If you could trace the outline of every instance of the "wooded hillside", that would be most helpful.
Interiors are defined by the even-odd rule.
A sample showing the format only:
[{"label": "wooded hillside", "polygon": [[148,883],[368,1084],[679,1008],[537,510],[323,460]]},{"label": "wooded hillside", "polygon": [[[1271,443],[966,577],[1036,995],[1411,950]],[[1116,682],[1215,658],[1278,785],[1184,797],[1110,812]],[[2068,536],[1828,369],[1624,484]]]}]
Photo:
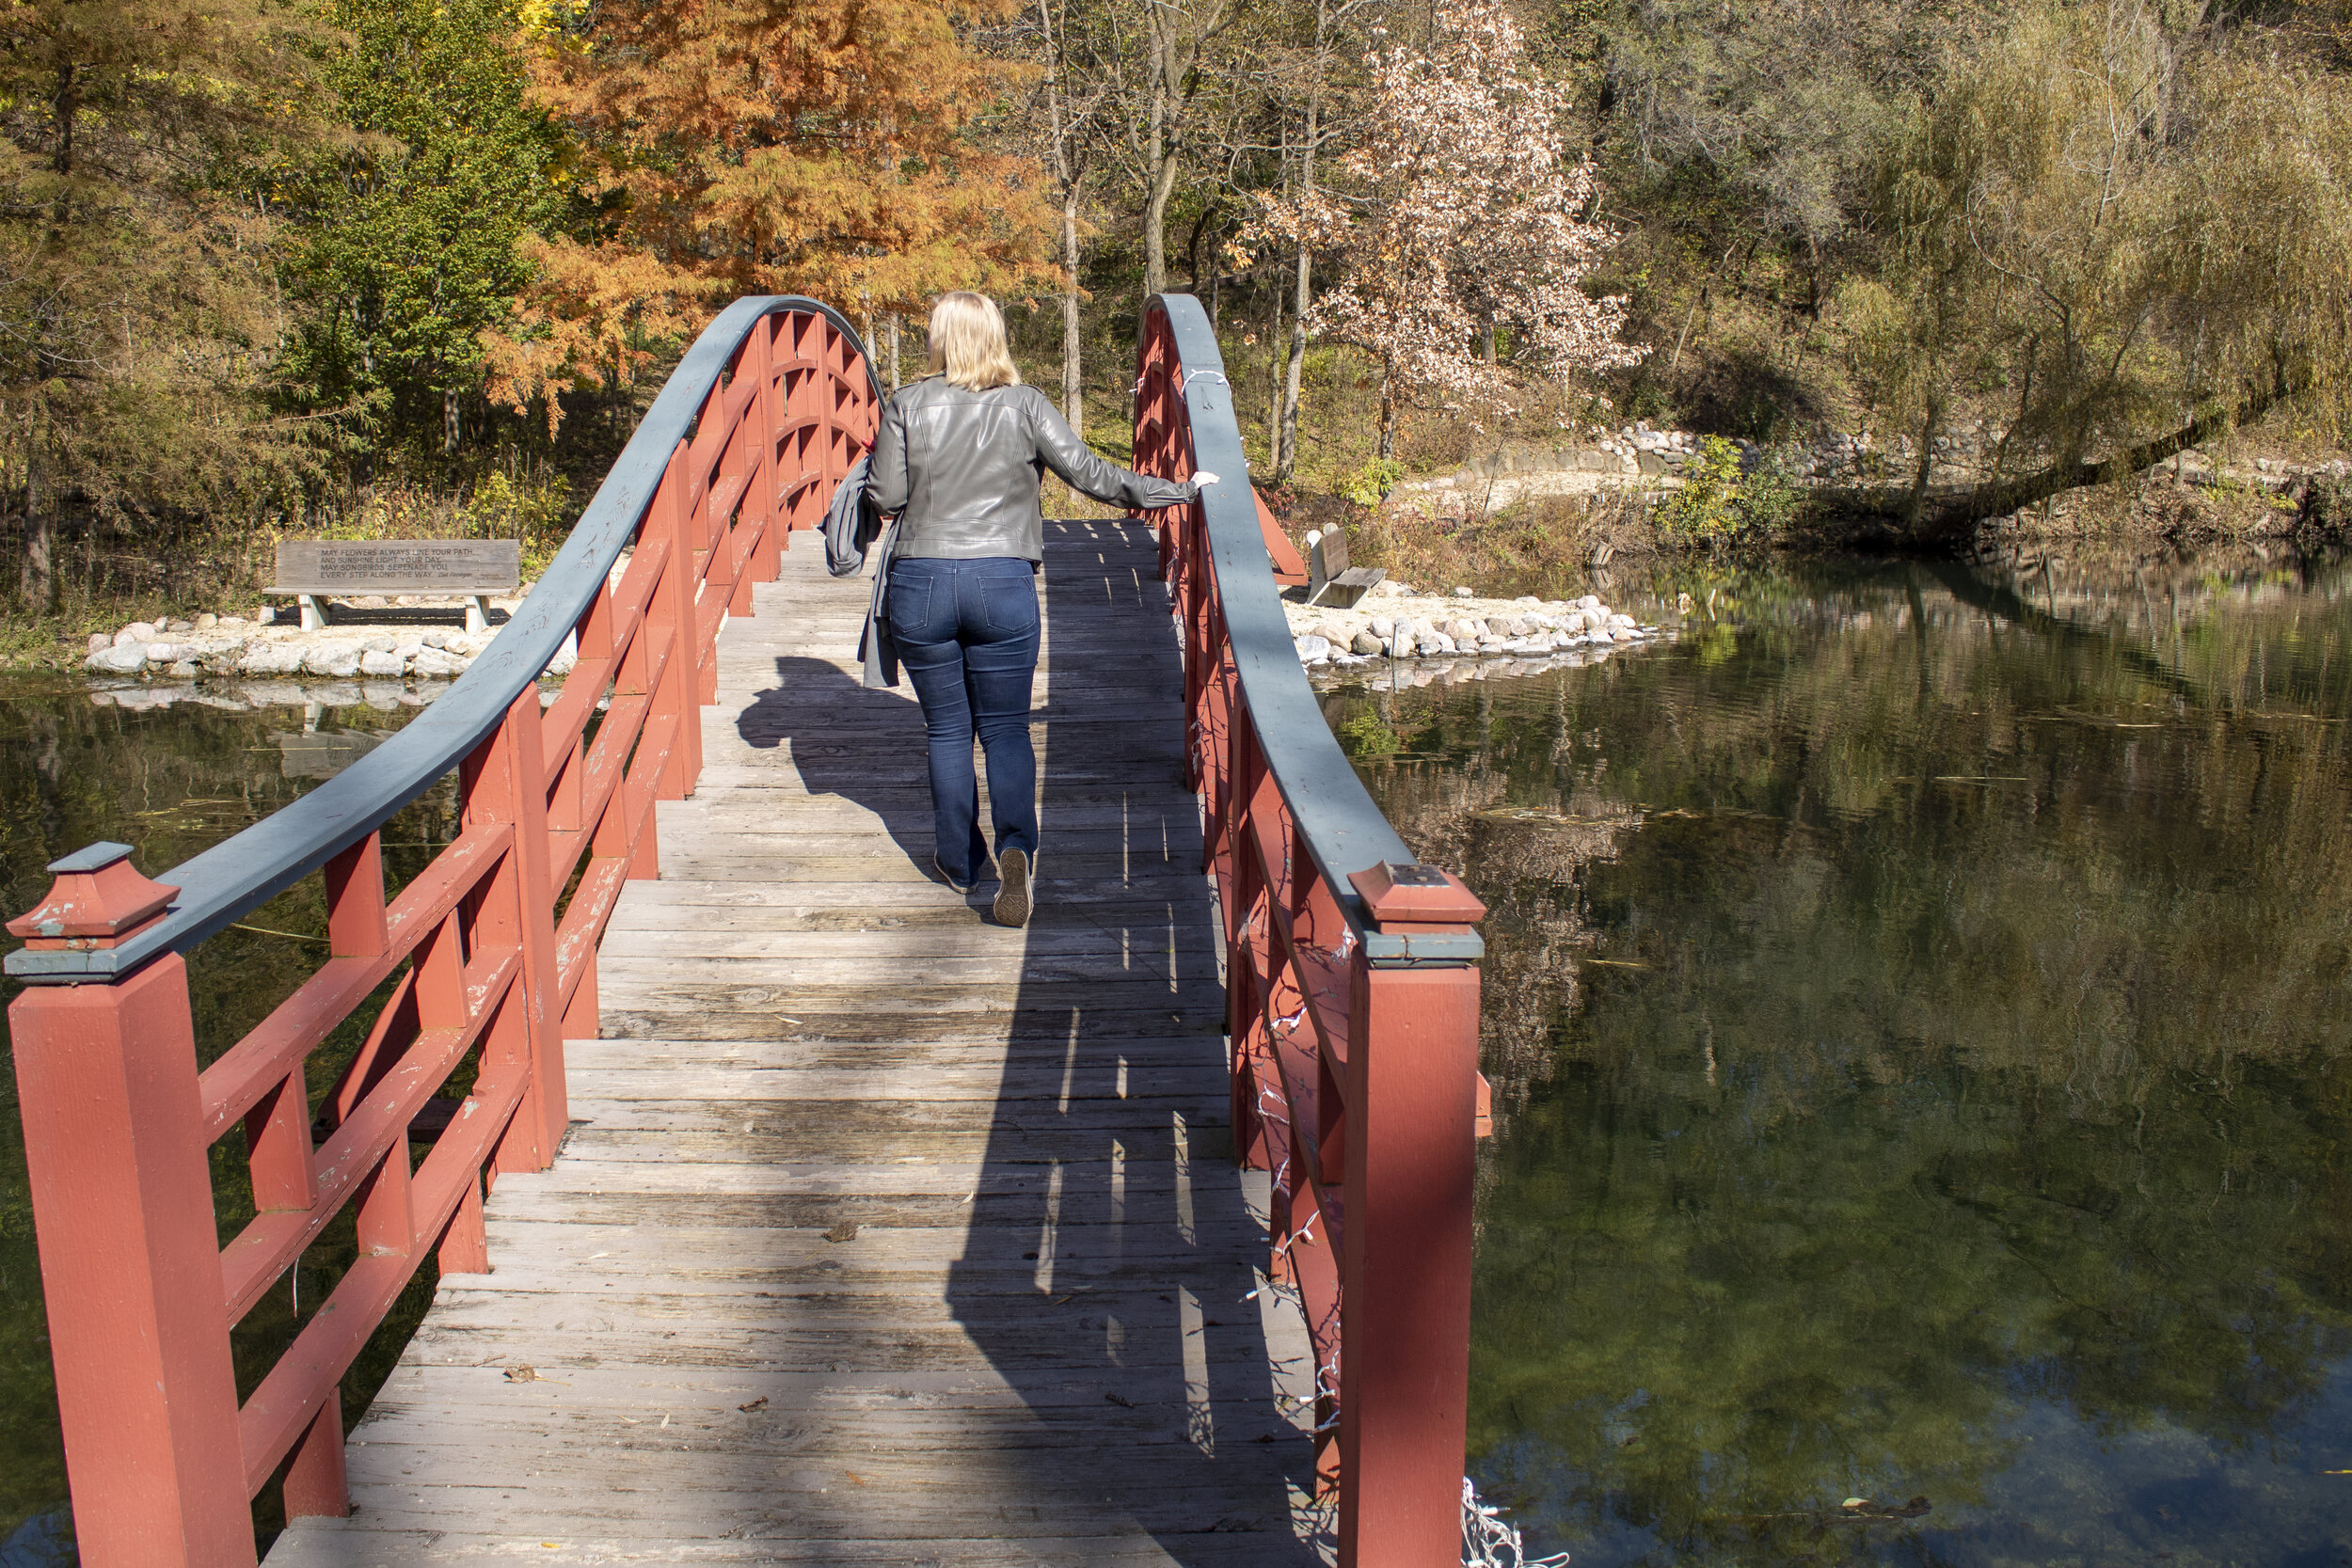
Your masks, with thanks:
[{"label": "wooded hillside", "polygon": [[2341,446],[2352,336],[2352,4],[2169,0],[1471,0],[1438,7],[1397,0],[25,0],[0,25],[0,506],[12,626],[45,639],[101,606],[249,585],[278,533],[518,535],[542,555],[583,500],[681,342],[725,299],[744,291],[812,293],[866,323],[892,376],[920,373],[920,320],[937,290],[975,286],[1012,302],[1023,367],[1107,451],[1123,447],[1135,308],[1150,290],[1190,289],[1218,322],[1261,482],[1278,493],[1379,495],[1408,464],[1452,463],[1503,439],[1644,419],[1767,443],[1863,430],[1911,437],[1918,471],[1888,476],[1886,505],[1919,511],[1936,437],[1961,421],[1990,434],[1993,478],[1951,515],[1974,517],[2124,473],[2249,423],[2287,449]]}]

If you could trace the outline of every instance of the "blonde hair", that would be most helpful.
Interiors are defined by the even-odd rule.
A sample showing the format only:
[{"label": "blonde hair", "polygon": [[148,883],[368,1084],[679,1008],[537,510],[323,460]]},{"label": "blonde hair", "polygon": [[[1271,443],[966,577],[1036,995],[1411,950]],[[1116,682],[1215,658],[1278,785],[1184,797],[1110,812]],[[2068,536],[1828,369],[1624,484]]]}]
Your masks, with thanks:
[{"label": "blonde hair", "polygon": [[977,293],[958,291],[942,294],[935,303],[929,324],[929,370],[959,387],[974,391],[1021,384],[1022,378],[1010,356],[1003,316],[994,302]]}]

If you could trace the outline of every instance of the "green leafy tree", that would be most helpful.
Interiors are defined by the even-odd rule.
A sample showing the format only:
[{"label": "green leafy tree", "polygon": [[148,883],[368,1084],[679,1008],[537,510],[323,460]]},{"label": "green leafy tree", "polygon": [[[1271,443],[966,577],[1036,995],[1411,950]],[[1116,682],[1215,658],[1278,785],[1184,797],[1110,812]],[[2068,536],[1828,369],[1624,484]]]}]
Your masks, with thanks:
[{"label": "green leafy tree", "polygon": [[346,409],[356,429],[456,450],[486,376],[485,335],[515,331],[516,304],[534,275],[517,246],[527,234],[560,231],[572,213],[571,164],[563,132],[528,101],[523,48],[534,24],[511,0],[336,0],[329,15],[347,36],[327,56],[324,71],[357,137],[311,170],[301,190],[304,236],[292,271],[310,310],[286,367],[313,404]]}]

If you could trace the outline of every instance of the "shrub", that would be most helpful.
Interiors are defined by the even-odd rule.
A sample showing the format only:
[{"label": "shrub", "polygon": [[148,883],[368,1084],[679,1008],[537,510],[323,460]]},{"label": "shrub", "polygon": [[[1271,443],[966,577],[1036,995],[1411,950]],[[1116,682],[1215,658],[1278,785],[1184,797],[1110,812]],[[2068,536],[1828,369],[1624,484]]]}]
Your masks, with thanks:
[{"label": "shrub", "polygon": [[1369,508],[1377,506],[1405,476],[1405,467],[1401,462],[1375,457],[1350,475],[1343,477],[1336,487],[1339,494],[1356,505]]},{"label": "shrub", "polygon": [[1744,469],[1739,449],[1727,439],[1709,436],[1683,469],[1681,486],[1665,497],[1657,512],[1661,530],[1669,538],[1711,548],[1727,543],[1770,542],[1782,536],[1793,521],[1803,501],[1801,483],[1793,458],[1780,448],[1767,451],[1752,468]]}]

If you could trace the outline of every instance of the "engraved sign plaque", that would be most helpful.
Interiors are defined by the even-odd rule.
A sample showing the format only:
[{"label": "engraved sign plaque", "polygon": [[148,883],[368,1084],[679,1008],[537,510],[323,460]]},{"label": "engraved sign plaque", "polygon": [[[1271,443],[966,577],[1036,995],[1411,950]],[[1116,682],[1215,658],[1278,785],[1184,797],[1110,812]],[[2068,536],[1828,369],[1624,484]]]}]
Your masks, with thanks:
[{"label": "engraved sign plaque", "polygon": [[393,593],[449,596],[511,593],[520,583],[519,548],[517,541],[359,541],[285,540],[277,544],[275,593],[313,595]]}]

